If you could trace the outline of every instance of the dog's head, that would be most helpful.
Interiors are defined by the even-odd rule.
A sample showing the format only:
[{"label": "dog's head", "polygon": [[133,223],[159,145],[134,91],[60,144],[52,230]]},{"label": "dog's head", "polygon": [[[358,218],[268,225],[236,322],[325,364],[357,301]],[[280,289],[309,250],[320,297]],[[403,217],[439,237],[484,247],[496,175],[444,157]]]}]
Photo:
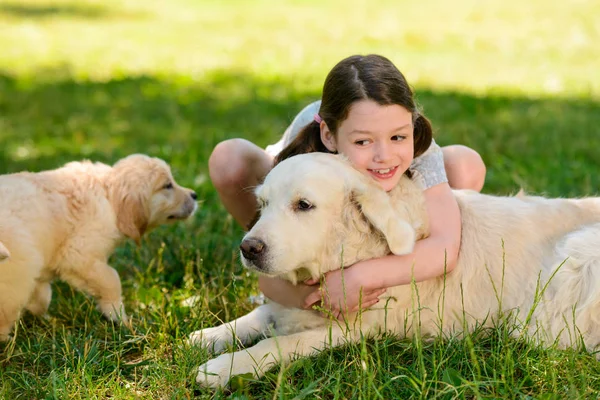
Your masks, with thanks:
[{"label": "dog's head", "polygon": [[112,205],[117,217],[117,226],[122,233],[138,242],[145,231],[162,224],[187,219],[196,209],[196,193],[190,189],[182,187],[176,183],[166,162],[160,159],[138,154],[133,154],[117,162],[113,167],[107,178],[107,187]]},{"label": "dog's head", "polygon": [[[340,253],[356,247],[361,235],[366,239],[373,236],[383,237],[393,254],[406,254],[412,251],[417,236],[408,211],[404,212],[401,204],[392,205],[390,195],[384,191],[370,178],[363,175],[352,167],[348,162],[339,156],[321,153],[311,153],[292,157],[278,164],[267,176],[263,184],[257,188],[256,194],[260,209],[260,216],[256,223],[245,236],[240,247],[243,264],[247,267],[272,276],[283,276],[294,281],[300,271],[304,270],[303,274],[316,277],[325,272],[340,267],[340,265],[322,265],[340,259]],[[354,243],[346,242],[350,236],[354,237]]]}]

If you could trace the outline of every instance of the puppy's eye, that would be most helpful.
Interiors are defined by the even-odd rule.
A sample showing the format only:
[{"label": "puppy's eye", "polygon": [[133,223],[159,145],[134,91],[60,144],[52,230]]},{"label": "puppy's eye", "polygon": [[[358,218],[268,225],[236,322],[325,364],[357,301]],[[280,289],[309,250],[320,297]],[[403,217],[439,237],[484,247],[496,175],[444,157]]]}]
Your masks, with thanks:
[{"label": "puppy's eye", "polygon": [[169,182],[165,184],[162,188],[163,189],[173,189],[173,187],[174,187],[172,182]]},{"label": "puppy's eye", "polygon": [[314,208],[314,205],[307,200],[305,199],[301,199],[296,203],[295,208],[300,211],[306,211],[310,210]]}]

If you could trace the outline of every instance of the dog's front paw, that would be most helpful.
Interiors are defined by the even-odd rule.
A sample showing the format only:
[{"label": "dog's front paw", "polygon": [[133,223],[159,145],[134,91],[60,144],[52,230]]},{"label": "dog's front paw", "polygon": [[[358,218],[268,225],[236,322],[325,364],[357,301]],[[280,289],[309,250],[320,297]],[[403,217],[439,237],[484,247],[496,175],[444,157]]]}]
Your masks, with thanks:
[{"label": "dog's front paw", "polygon": [[221,325],[221,326],[199,330],[191,333],[189,338],[188,343],[192,345],[199,345],[215,353],[222,352],[233,340],[233,335],[231,331],[231,328],[225,325]]},{"label": "dog's front paw", "polygon": [[197,383],[203,386],[215,389],[225,387],[229,381],[232,375],[235,375],[235,365],[232,365],[233,359],[233,353],[227,353],[210,360],[198,368],[198,373],[196,379]]},{"label": "dog's front paw", "polygon": [[128,317],[125,311],[125,307],[121,302],[117,303],[109,302],[111,303],[105,302],[99,302],[98,305],[99,310],[101,311],[106,318],[114,322],[128,323]]}]

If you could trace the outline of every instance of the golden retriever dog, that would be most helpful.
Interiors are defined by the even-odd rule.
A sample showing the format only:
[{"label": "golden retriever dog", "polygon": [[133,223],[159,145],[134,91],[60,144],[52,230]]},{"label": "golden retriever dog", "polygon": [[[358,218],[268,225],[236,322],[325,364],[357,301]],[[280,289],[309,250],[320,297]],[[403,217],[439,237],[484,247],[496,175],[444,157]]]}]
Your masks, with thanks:
[{"label": "golden retriever dog", "polygon": [[[246,345],[259,338],[267,338],[244,350],[223,354],[199,367],[197,381],[212,388],[226,385],[231,376],[248,373],[258,377],[275,364],[289,362],[293,357],[313,355],[325,348],[359,340],[360,334],[373,335],[386,330],[400,336],[460,335],[479,326],[491,326],[509,313],[518,328],[514,334],[526,333],[541,343],[556,343],[562,347],[580,345],[580,338],[590,351],[600,345],[600,198],[574,199],[548,199],[540,197],[497,197],[470,191],[454,191],[462,216],[462,238],[460,255],[455,269],[444,276],[415,284],[389,288],[382,306],[375,306],[359,314],[350,315],[346,324],[311,311],[287,308],[275,303],[269,303],[234,321],[192,333],[190,342],[204,345],[218,352],[236,341]],[[240,245],[243,265],[260,273],[297,282],[361,260],[393,253],[410,253],[416,240],[427,236],[427,217],[421,190],[408,178],[404,177],[398,187],[387,195],[372,180],[352,168],[350,164],[334,155],[313,153],[287,159],[275,167],[256,191],[262,214]]]},{"label": "golden retriever dog", "polygon": [[196,194],[191,190],[177,185],[167,164],[158,158],[135,154],[118,161],[114,166],[88,162],[72,162],[59,169],[34,173],[24,172],[0,176],[0,340],[6,340],[15,322],[24,308],[38,315],[46,314],[51,298],[51,282],[55,277],[63,280],[95,298],[102,313],[111,320],[127,320],[121,297],[121,285],[118,273],[106,262],[120,240],[129,237],[139,243],[142,234],[158,225],[188,218],[196,210]]}]

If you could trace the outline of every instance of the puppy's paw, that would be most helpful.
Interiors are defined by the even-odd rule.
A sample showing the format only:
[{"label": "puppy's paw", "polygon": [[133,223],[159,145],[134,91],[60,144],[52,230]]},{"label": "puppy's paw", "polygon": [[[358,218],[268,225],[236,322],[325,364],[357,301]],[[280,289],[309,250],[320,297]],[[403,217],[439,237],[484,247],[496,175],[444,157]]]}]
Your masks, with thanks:
[{"label": "puppy's paw", "polygon": [[189,338],[188,343],[192,345],[199,345],[214,353],[220,353],[229,345],[233,343],[233,335],[229,326],[225,325],[221,325],[221,326],[199,330],[192,333]]},{"label": "puppy's paw", "polygon": [[2,343],[7,342],[13,338],[11,334],[10,335],[10,330],[2,329],[0,329],[0,343]]},{"label": "puppy's paw", "polygon": [[98,307],[104,316],[111,321],[116,322],[120,322],[126,324],[128,323],[128,317],[125,311],[124,305],[120,301],[119,303],[107,302],[99,302]]},{"label": "puppy's paw", "polygon": [[233,353],[227,353],[210,360],[198,368],[198,373],[196,378],[196,382],[203,386],[215,389],[225,387],[229,381],[232,375],[235,375],[235,364],[232,365],[233,359]]},{"label": "puppy's paw", "polygon": [[28,303],[25,308],[34,315],[39,316],[48,316],[47,312],[49,308],[52,297],[52,292],[50,284],[39,284],[30,298]]},{"label": "puppy's paw", "polygon": [[2,242],[0,242],[0,262],[1,262],[9,258],[10,258],[10,253],[6,247],[4,246]]}]

